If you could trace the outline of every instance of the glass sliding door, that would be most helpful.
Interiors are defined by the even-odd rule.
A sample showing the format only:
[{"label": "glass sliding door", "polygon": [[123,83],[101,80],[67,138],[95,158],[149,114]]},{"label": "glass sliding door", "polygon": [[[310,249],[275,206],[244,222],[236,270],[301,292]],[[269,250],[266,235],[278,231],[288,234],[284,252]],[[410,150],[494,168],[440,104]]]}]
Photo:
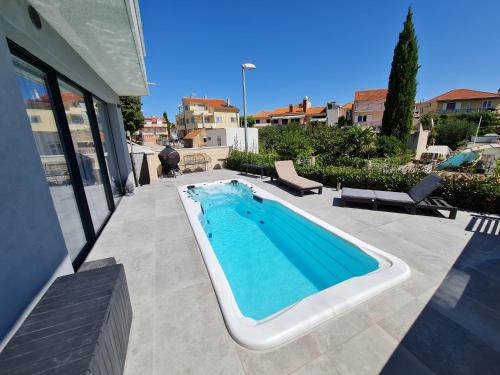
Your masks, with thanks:
[{"label": "glass sliding door", "polygon": [[113,197],[116,203],[122,195],[122,180],[119,171],[111,129],[106,103],[95,97],[93,97],[93,102],[97,121],[99,129],[99,134],[104,152],[106,165],[108,169],[108,174]]},{"label": "glass sliding door", "polygon": [[26,108],[27,114],[30,121],[35,142],[41,161],[52,198],[69,254],[70,258],[74,261],[87,242],[85,233],[74,192],[72,179],[68,170],[68,162],[60,136],[54,113],[54,106],[47,88],[47,77],[45,73],[17,57],[13,57],[17,80]]},{"label": "glass sliding door", "polygon": [[90,123],[89,117],[85,101],[84,93],[72,85],[60,79],[58,80],[60,92],[77,161],[85,192],[86,198],[90,212],[94,229],[96,232],[101,228],[111,211],[108,204],[103,179],[102,167],[99,163]]}]

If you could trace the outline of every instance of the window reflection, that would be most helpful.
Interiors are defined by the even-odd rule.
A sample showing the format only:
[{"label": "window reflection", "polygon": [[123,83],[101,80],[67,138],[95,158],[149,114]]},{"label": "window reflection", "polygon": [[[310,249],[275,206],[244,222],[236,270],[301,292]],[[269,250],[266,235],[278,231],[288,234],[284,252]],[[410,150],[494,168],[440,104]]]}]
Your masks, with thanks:
[{"label": "window reflection", "polygon": [[46,178],[68,251],[71,259],[74,260],[87,241],[76,202],[71,178],[68,171],[68,166],[59,135],[53,111],[53,105],[48,94],[45,74],[17,57],[13,57],[17,80],[31,125],[36,146],[41,159]]},{"label": "window reflection", "polygon": [[100,100],[94,97],[93,101],[98,124],[101,142],[103,146],[112,192],[115,202],[120,198],[122,190],[121,187],[121,178],[119,172],[111,130],[106,104]]},{"label": "window reflection", "polygon": [[59,85],[62,99],[75,151],[80,172],[83,182],[87,200],[95,231],[100,229],[110,212],[107,201],[102,178],[101,167],[98,161],[83,93],[71,85],[63,81],[59,80]]}]

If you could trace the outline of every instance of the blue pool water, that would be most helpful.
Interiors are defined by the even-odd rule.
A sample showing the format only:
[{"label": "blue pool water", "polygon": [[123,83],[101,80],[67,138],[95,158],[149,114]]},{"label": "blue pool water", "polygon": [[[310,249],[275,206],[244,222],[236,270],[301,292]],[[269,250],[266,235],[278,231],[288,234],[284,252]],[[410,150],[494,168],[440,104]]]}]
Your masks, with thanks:
[{"label": "blue pool water", "polygon": [[190,196],[202,204],[203,212],[199,218],[227,278],[242,315],[258,320],[265,318],[317,292],[356,276],[360,276],[375,270],[379,267],[378,261],[350,243],[317,225],[275,201],[255,198],[248,186],[238,183],[225,183],[213,185],[199,186],[187,190]]}]

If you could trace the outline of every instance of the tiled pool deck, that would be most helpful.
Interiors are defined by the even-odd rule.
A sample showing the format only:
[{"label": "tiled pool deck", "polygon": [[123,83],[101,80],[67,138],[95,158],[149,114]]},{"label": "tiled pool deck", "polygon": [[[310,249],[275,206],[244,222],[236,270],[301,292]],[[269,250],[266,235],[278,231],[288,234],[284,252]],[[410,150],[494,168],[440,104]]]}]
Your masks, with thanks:
[{"label": "tiled pool deck", "polygon": [[233,341],[227,331],[211,284],[189,223],[176,190],[177,185],[243,177],[234,171],[221,170],[184,175],[138,188],[134,196],[124,197],[88,258],[92,260],[113,256],[125,266],[134,315],[125,371],[127,375],[166,374],[378,374],[500,374],[500,218],[459,211],[455,221],[438,217],[409,215],[396,212],[373,211],[358,207],[338,207],[339,193],[328,188],[320,195],[314,194],[298,197],[264,179],[248,177],[249,180],[331,224],[403,259],[411,267],[412,275],[407,281],[334,320],[330,320],[294,342],[270,352],[254,352],[242,348]]}]

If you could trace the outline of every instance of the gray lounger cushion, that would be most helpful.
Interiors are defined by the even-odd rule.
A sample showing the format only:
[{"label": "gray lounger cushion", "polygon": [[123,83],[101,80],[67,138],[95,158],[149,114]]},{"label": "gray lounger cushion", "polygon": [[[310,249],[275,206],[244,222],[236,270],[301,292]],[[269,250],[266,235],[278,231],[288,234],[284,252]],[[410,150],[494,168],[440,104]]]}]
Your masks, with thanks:
[{"label": "gray lounger cushion", "polygon": [[445,182],[443,178],[439,176],[434,174],[430,174],[412,188],[407,194],[417,203],[421,201],[427,197]]},{"label": "gray lounger cushion", "polygon": [[341,193],[342,197],[361,199],[368,199],[366,200],[374,199],[376,198],[374,193],[373,190],[363,189],[347,188],[343,188]]},{"label": "gray lounger cushion", "polygon": [[396,203],[409,204],[415,204],[415,201],[406,193],[375,190],[374,192],[375,196],[378,201],[383,201]]}]

